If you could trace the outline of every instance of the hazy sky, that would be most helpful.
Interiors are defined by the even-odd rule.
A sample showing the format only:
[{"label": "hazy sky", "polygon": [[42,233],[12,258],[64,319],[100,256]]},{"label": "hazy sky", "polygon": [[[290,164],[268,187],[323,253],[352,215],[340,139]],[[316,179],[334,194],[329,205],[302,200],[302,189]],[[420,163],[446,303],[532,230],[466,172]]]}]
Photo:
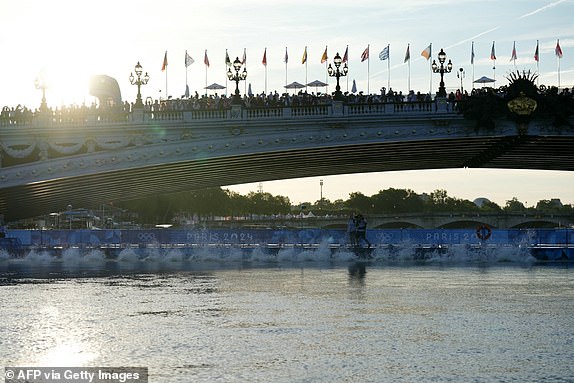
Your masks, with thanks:
[{"label": "hazy sky", "polygon": [[[261,0],[229,1],[114,1],[102,0],[90,3],[64,0],[20,0],[2,4],[0,15],[0,40],[3,52],[0,68],[0,106],[22,104],[33,107],[39,106],[41,94],[34,86],[35,79],[42,71],[51,85],[47,92],[48,103],[53,106],[93,101],[87,94],[87,79],[94,74],[106,74],[118,79],[123,99],[135,100],[136,87],[129,84],[128,76],[138,60],[150,75],[149,84],[142,88],[143,97],[166,97],[166,72],[161,71],[164,54],[168,57],[167,94],[177,98],[185,92],[186,78],[192,92],[204,93],[204,85],[216,82],[234,88],[226,79],[225,53],[227,48],[231,60],[247,52],[248,83],[256,94],[264,91],[267,73],[267,91],[282,92],[285,82],[326,81],[325,66],[319,62],[326,46],[330,63],[336,52],[343,55],[348,45],[349,59],[349,83],[343,79],[342,90],[348,90],[355,79],[359,91],[377,92],[390,81],[392,89],[406,92],[410,75],[411,88],[425,92],[438,87],[438,75],[431,76],[428,61],[419,54],[432,42],[433,59],[442,47],[456,70],[464,68],[463,88],[472,89],[472,79],[484,76],[495,77],[500,85],[506,83],[505,75],[514,70],[539,70],[533,57],[538,39],[540,84],[557,85],[559,72],[562,86],[574,87],[574,0],[544,1],[518,0],[406,0],[402,1],[368,0],[350,2],[315,0],[265,1]],[[546,172],[459,169],[455,170],[379,173],[365,175],[320,177],[296,181],[264,182],[263,191],[289,196],[293,202],[318,200],[320,195],[319,179],[324,179],[323,194],[327,199],[347,198],[350,192],[357,191],[370,195],[389,187],[405,187],[424,193],[443,187],[452,196],[471,199],[484,196],[502,204],[513,197],[530,204],[544,198],[557,197],[568,203],[574,203],[574,175],[569,172]],[[448,90],[460,87],[460,80],[454,72],[444,76]],[[558,38],[564,54],[559,71],[555,49]],[[378,54],[390,44],[390,61],[379,61]],[[258,190],[257,184],[232,188],[241,192]],[[184,59],[186,49],[195,62],[185,70]],[[361,63],[361,55],[369,45],[371,59]],[[410,43],[410,67],[403,62]],[[518,58],[514,64],[510,59],[514,43]],[[307,66],[300,63],[306,46],[308,55]],[[489,60],[494,41],[497,61]],[[267,68],[261,64],[265,47],[267,51]],[[206,49],[210,64],[207,70],[203,62]],[[472,41],[475,55],[474,67],[470,62]],[[330,79],[329,93],[334,90],[334,80]],[[287,48],[288,63],[283,62]]]}]

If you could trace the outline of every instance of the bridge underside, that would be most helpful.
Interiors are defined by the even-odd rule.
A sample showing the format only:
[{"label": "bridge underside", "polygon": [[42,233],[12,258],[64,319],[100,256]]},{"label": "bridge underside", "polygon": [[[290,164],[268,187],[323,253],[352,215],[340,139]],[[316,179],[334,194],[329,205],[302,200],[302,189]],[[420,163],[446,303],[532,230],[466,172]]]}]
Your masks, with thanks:
[{"label": "bridge underside", "polygon": [[515,136],[511,137],[481,137],[446,140],[429,140],[405,142],[381,142],[369,144],[323,147],[226,157],[177,163],[70,178],[64,178],[30,184],[23,186],[0,190],[0,211],[4,212],[6,222],[65,210],[65,206],[96,208],[103,202],[135,199],[145,196],[233,184],[326,175],[405,170],[459,168],[468,167],[562,170],[574,170],[574,157],[571,153],[574,143],[574,138],[568,137]]}]

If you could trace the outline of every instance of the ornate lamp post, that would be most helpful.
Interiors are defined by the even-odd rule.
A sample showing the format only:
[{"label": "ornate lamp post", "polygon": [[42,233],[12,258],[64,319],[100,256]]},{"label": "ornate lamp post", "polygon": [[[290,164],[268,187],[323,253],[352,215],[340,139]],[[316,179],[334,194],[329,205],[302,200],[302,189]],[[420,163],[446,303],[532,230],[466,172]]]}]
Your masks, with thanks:
[{"label": "ornate lamp post", "polygon": [[446,97],[446,91],[444,81],[444,73],[451,73],[453,65],[450,59],[448,63],[445,68],[444,64],[446,60],[446,54],[442,48],[438,55],[438,59],[441,66],[438,66],[435,60],[433,60],[432,69],[434,73],[440,73],[441,79],[438,94],[436,94],[440,97]]},{"label": "ornate lamp post", "polygon": [[143,78],[141,77],[142,73],[142,67],[138,61],[134,69],[136,74],[136,78],[131,71],[129,78],[131,85],[137,85],[138,92],[137,94],[136,101],[134,107],[139,108],[143,108],[144,105],[142,100],[141,93],[141,86],[147,84],[149,80],[149,76],[147,72]]},{"label": "ornate lamp post", "polygon": [[457,77],[460,78],[461,86],[460,85],[461,94],[463,91],[463,80],[465,77],[465,72],[463,68],[459,68],[459,72],[457,73]]},{"label": "ornate lamp post", "polygon": [[233,67],[235,71],[235,73],[232,72],[230,67],[227,72],[227,75],[230,81],[235,81],[236,87],[232,102],[235,106],[241,104],[241,98],[239,88],[239,81],[246,80],[247,71],[245,67],[241,73],[240,72],[242,64],[237,56],[233,63]]},{"label": "ornate lamp post", "polygon": [[47,108],[46,97],[46,93],[47,84],[43,75],[39,75],[35,80],[34,84],[35,84],[36,89],[41,89],[42,91],[42,98],[40,106],[40,111],[47,111],[48,107]]},{"label": "ornate lamp post", "polygon": [[347,75],[348,71],[348,67],[346,63],[345,63],[341,71],[340,67],[342,63],[342,59],[338,52],[333,59],[334,66],[335,64],[335,70],[330,63],[328,69],[328,73],[330,77],[336,77],[336,89],[334,95],[334,100],[343,100],[343,95],[340,89],[339,78]]}]

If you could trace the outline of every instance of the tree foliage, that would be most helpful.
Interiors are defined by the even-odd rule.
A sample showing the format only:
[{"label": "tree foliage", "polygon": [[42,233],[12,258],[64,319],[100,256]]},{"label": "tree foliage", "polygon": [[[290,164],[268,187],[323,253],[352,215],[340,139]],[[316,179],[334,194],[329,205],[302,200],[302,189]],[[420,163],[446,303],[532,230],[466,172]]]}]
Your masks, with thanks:
[{"label": "tree foliage", "polygon": [[141,223],[168,223],[178,214],[182,214],[206,218],[217,216],[236,217],[241,216],[287,214],[312,211],[316,215],[344,215],[354,212],[370,214],[463,213],[503,213],[518,214],[539,212],[554,214],[559,213],[574,214],[572,205],[562,205],[559,200],[540,200],[535,207],[528,208],[515,197],[507,201],[504,208],[493,202],[486,201],[480,207],[471,201],[449,196],[446,190],[438,189],[428,194],[418,194],[409,189],[398,189],[390,188],[369,196],[359,192],[350,193],[348,200],[337,200],[332,202],[324,198],[313,203],[308,202],[292,207],[288,197],[259,192],[252,192],[246,195],[219,188],[209,188],[200,190],[189,191],[168,195],[160,195],[149,198],[123,203],[121,207],[138,212]]}]

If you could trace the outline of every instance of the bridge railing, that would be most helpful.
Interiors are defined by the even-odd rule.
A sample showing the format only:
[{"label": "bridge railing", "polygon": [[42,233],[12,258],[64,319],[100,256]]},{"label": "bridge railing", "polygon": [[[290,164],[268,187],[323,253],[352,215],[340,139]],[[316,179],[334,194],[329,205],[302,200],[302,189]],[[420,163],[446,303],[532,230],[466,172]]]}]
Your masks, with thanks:
[{"label": "bridge railing", "polygon": [[182,121],[187,122],[238,119],[246,121],[265,119],[325,118],[348,116],[359,116],[401,114],[425,114],[441,112],[454,113],[454,107],[448,103],[445,108],[438,108],[434,101],[422,102],[376,103],[325,104],[276,107],[242,107],[238,109],[228,108],[208,109],[156,110],[138,110],[131,112],[120,110],[93,109],[68,112],[55,111],[32,113],[16,116],[0,116],[0,128],[11,128],[31,126],[88,126],[113,123],[114,124],[145,123],[149,121]]}]

